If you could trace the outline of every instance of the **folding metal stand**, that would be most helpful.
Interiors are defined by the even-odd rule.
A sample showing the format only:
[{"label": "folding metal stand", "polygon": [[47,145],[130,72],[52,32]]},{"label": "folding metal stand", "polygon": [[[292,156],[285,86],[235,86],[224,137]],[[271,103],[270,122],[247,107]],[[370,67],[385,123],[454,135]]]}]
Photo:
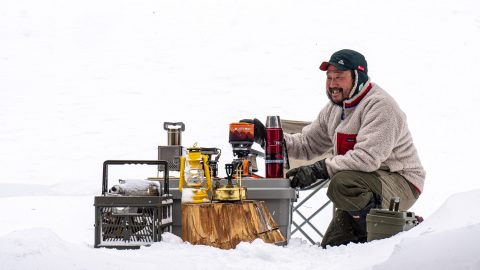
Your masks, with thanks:
[{"label": "folding metal stand", "polygon": [[[318,208],[314,213],[307,217],[303,214],[299,210],[302,205],[308,201],[317,193],[323,188],[327,186],[331,179],[328,179],[324,181],[318,181],[305,189],[301,189],[298,191],[302,192],[308,190],[312,190],[310,194],[296,204],[293,209],[293,212],[298,214],[303,220],[303,222],[299,224],[294,221],[293,220],[293,224],[295,228],[291,233],[291,235],[298,231],[309,240],[311,244],[315,244],[319,241],[315,241],[311,238],[314,236],[308,234],[303,228],[308,224],[311,228],[317,234],[322,238],[325,236],[311,223],[311,220],[325,209],[332,201],[329,200]],[[333,209],[333,215],[335,211],[335,207],[332,203]]]}]

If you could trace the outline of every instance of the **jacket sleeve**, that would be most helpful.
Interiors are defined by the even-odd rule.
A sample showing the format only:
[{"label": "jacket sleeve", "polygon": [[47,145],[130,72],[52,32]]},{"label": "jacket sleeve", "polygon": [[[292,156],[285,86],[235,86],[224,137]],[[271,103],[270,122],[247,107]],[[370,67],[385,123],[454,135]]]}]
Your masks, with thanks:
[{"label": "jacket sleeve", "polygon": [[315,158],[317,156],[321,155],[327,151],[332,147],[332,141],[328,134],[327,127],[328,106],[326,106],[319,114],[317,118],[310,124],[304,127],[301,133],[291,134],[285,134],[285,140],[287,145],[288,155],[293,158],[307,160]]},{"label": "jacket sleeve", "polygon": [[405,125],[405,117],[402,112],[395,108],[395,104],[391,104],[388,102],[384,101],[365,106],[365,111],[362,115],[361,123],[354,148],[343,155],[337,155],[326,160],[327,167],[330,177],[339,171],[348,170],[353,170],[371,172],[379,169],[381,165],[392,153],[393,149],[396,144]]}]

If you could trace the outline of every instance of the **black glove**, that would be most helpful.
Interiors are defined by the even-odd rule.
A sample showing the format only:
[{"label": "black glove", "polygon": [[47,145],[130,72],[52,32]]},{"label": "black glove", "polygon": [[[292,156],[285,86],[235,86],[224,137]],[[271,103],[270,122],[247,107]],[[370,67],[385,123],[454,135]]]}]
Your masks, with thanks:
[{"label": "black glove", "polygon": [[255,118],[253,119],[244,119],[240,120],[240,122],[254,124],[254,141],[259,144],[262,148],[263,149],[265,145],[265,135],[266,133],[264,124],[259,120]]},{"label": "black glove", "polygon": [[305,166],[298,167],[288,171],[286,175],[287,178],[291,178],[290,184],[293,189],[297,187],[302,188],[309,186],[314,183],[318,179],[322,179],[327,180],[329,177],[325,162],[325,159],[322,160],[318,161],[313,164]]}]

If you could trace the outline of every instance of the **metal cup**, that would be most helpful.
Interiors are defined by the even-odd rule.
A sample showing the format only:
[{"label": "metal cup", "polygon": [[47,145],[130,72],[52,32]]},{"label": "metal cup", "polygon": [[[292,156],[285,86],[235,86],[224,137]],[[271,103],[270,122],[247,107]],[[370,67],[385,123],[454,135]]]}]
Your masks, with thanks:
[{"label": "metal cup", "polygon": [[[164,122],[164,129],[167,130],[168,141],[168,145],[171,146],[177,145],[181,145],[181,132],[185,130],[185,126],[183,122]],[[178,126],[175,128],[171,128],[172,125],[173,127]]]}]

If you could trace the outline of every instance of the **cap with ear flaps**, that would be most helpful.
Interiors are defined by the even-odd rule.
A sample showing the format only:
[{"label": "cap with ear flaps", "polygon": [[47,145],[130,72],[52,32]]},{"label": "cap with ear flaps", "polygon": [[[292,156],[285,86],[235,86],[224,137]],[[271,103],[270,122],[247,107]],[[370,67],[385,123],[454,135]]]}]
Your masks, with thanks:
[{"label": "cap with ear flaps", "polygon": [[327,62],[323,62],[320,66],[320,70],[326,71],[330,65],[334,66],[339,70],[345,71],[346,70],[356,70],[360,72],[368,73],[367,63],[364,56],[358,52],[348,49],[343,49],[336,52],[329,58],[331,59]]}]

